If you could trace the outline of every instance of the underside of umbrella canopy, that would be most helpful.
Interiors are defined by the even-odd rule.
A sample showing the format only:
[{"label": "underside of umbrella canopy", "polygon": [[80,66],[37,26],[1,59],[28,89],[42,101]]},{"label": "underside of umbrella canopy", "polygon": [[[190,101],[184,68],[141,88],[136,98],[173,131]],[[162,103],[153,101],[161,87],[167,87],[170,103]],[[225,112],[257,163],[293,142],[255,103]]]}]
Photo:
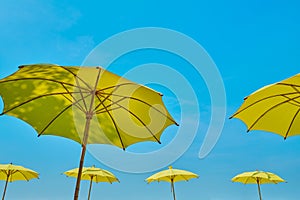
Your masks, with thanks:
[{"label": "underside of umbrella canopy", "polygon": [[239,109],[235,112],[231,118],[237,118],[243,121],[248,127],[248,131],[253,130],[261,130],[276,133],[286,138],[289,136],[292,136],[300,134],[300,74],[299,74],[280,82],[270,85],[264,87],[258,90],[245,98],[244,102]]},{"label": "underside of umbrella canopy", "polygon": [[147,87],[137,84],[118,76],[99,67],[80,67],[49,65],[35,65],[21,66],[19,70],[12,75],[0,80],[0,94],[4,102],[4,110],[2,114],[10,115],[24,120],[36,129],[39,135],[55,135],[65,137],[83,144],[85,124],[84,122],[89,117],[91,118],[87,144],[109,144],[117,146],[124,149],[128,146],[135,143],[145,141],[158,141],[164,129],[168,126],[176,123],[167,110],[163,103],[161,94]]}]

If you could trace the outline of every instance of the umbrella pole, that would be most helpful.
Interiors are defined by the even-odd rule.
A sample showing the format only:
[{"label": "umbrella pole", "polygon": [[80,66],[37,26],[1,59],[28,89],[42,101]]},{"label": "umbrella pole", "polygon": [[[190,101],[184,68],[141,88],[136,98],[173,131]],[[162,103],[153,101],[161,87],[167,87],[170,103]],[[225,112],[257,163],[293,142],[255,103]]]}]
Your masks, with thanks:
[{"label": "umbrella pole", "polygon": [[89,190],[88,195],[88,200],[90,200],[90,196],[92,185],[92,181],[93,177],[92,175],[90,182]]},{"label": "umbrella pole", "polygon": [[81,155],[79,166],[78,174],[76,184],[75,192],[74,196],[74,200],[78,200],[80,185],[81,178],[83,165],[86,151],[86,146],[88,137],[90,122],[92,118],[92,115],[87,115],[87,118],[85,126],[84,135],[82,146],[82,150]]},{"label": "umbrella pole", "polygon": [[175,192],[174,183],[172,179],[171,183],[171,187],[173,195],[174,200],[176,200]]},{"label": "umbrella pole", "polygon": [[262,198],[261,193],[259,180],[257,180],[258,189],[259,195],[260,200],[262,200]]},{"label": "umbrella pole", "polygon": [[[86,147],[88,139],[90,124],[92,118],[94,113],[93,112],[93,105],[94,99],[96,95],[96,90],[99,80],[101,71],[99,67],[98,69],[99,69],[98,73],[94,87],[94,89],[92,92],[90,104],[89,109],[89,111],[85,113],[86,115],[86,122],[84,132],[82,147],[81,159],[80,160],[79,169],[77,179],[75,192],[74,196],[74,200],[78,200],[78,196],[80,187],[80,184],[82,172],[83,164],[86,151]],[[81,94],[82,96],[82,93]]]},{"label": "umbrella pole", "polygon": [[3,193],[2,200],[4,200],[5,196],[8,183],[9,175],[9,173],[7,176],[5,185]]},{"label": "umbrella pole", "polygon": [[81,159],[80,160],[79,169],[77,178],[75,192],[74,196],[74,200],[78,200],[79,191],[80,187],[80,184],[82,172],[83,164],[86,150],[86,146],[84,145],[82,145]]}]

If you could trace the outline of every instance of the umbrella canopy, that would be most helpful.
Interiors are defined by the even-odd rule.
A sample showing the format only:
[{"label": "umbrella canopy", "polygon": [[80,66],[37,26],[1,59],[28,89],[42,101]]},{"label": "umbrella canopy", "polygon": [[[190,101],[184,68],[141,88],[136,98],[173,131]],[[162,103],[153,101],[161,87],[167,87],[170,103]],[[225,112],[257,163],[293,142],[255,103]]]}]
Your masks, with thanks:
[{"label": "umbrella canopy", "polygon": [[38,178],[39,174],[31,169],[25,168],[21,166],[10,164],[0,164],[0,180],[2,180],[6,181],[3,193],[2,200],[4,200],[6,192],[8,182],[10,182],[22,180],[29,181],[29,180],[34,178]]},{"label": "umbrella canopy", "polygon": [[165,128],[172,124],[177,124],[167,110],[163,103],[161,94],[147,87],[140,85],[118,76],[99,67],[83,67],[61,66],[49,64],[30,65],[20,66],[18,71],[11,75],[5,78],[0,80],[0,94],[4,103],[4,110],[2,114],[10,115],[21,119],[32,125],[39,135],[54,135],[68,138],[82,144],[82,150],[79,165],[79,170],[74,195],[74,199],[78,199],[82,169],[86,150],[86,145],[94,143],[101,144],[110,144],[124,149],[130,145],[138,142],[147,141],[155,141],[159,142],[161,135]]},{"label": "umbrella canopy", "polygon": [[260,184],[265,184],[272,183],[276,184],[281,182],[285,182],[282,178],[277,175],[270,172],[258,171],[257,169],[256,171],[248,172],[246,172],[239,174],[232,178],[233,183],[234,182],[238,182],[246,184],[256,184],[258,185],[258,189],[259,195],[260,200],[262,200],[260,186]]},{"label": "umbrella canopy", "polygon": [[[95,183],[102,182],[109,182],[107,183],[119,182],[118,178],[115,177],[115,175],[108,171],[100,168],[97,168],[94,166],[90,167],[83,167],[82,171],[81,180],[89,180],[90,182],[89,190],[88,195],[88,200],[90,199],[90,195],[92,186],[92,182],[97,182]],[[72,177],[76,177],[77,179],[79,168],[74,168],[76,169],[69,170],[63,173],[66,175]]]},{"label": "umbrella canopy", "polygon": [[231,118],[237,118],[243,121],[248,127],[248,131],[253,130],[261,130],[271,132],[278,134],[283,136],[285,140],[288,136],[292,136],[300,134],[300,73],[294,76],[282,81],[264,87],[258,90],[250,95],[244,99],[244,102],[239,109],[235,112]]},{"label": "umbrella canopy", "polygon": [[183,181],[187,181],[190,179],[194,178],[198,178],[198,175],[188,171],[177,169],[173,169],[171,165],[169,168],[169,169],[161,171],[155,174],[154,174],[146,179],[147,182],[150,183],[155,181],[159,182],[161,181],[170,182],[174,200],[176,200],[174,184],[174,182]]}]

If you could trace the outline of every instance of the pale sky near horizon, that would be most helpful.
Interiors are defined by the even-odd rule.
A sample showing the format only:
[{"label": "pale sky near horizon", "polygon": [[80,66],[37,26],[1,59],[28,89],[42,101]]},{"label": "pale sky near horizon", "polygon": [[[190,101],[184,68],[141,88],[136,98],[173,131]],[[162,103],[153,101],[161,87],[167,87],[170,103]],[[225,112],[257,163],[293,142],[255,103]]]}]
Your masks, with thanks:
[{"label": "pale sky near horizon", "polygon": [[[173,167],[188,170],[198,174],[200,178],[174,184],[178,200],[204,199],[209,200],[247,200],[258,199],[257,186],[230,182],[231,178],[239,173],[258,169],[273,172],[285,179],[287,183],[261,186],[263,199],[282,200],[298,200],[300,193],[298,187],[300,160],[300,136],[291,137],[286,140],[275,134],[258,131],[246,132],[246,126],[238,119],[228,119],[243,102],[243,98],[263,86],[282,80],[299,73],[300,65],[300,25],[299,2],[295,0],[279,1],[240,1],[236,0],[230,1],[215,0],[211,1],[148,1],[142,0],[120,1],[84,1],[52,0],[48,1],[28,0],[1,0],[0,12],[0,78],[4,78],[17,70],[19,65],[35,63],[51,63],[63,65],[81,65],[90,53],[102,42],[117,34],[137,28],[151,27],[164,28],[184,34],[201,45],[211,57],[220,73],[226,92],[226,110],[225,123],[217,144],[205,158],[199,159],[198,154],[209,126],[212,106],[210,92],[202,75],[191,69],[191,63],[171,53],[153,49],[145,49],[128,53],[116,60],[109,70],[120,75],[127,74],[133,81],[150,80],[162,81],[161,76],[169,82],[159,87],[159,82],[148,86],[164,93],[164,102],[176,120],[193,125],[199,122],[199,128],[191,144],[176,161],[170,163]],[[56,200],[72,199],[75,185],[75,179],[65,177],[62,172],[79,166],[80,145],[73,141],[61,137],[47,136],[37,137],[34,129],[18,119],[4,115],[0,117],[1,152],[0,163],[13,163],[30,168],[40,173],[40,179],[27,182],[22,181],[9,183],[5,199]],[[147,200],[154,199],[159,200],[172,199],[170,184],[161,182],[148,184],[143,180],[159,170],[166,169],[168,165],[147,173],[132,173],[121,171],[102,162],[89,152],[86,156],[85,166],[95,165],[113,172],[122,182],[112,184],[102,183],[94,184],[91,199],[122,200],[137,199]],[[177,92],[187,90],[179,83],[181,79],[174,79],[157,65],[157,75],[149,74],[134,74],[137,67],[149,63],[157,63],[167,66],[172,72],[177,71],[189,83],[197,98],[196,104],[190,99],[176,99]],[[162,144],[142,143],[128,148],[127,152],[147,153],[160,150],[172,142],[178,127],[173,126],[168,128],[162,136]],[[80,199],[86,199],[88,188],[88,182],[82,181]],[[193,109],[195,104],[200,111],[200,120],[194,118],[195,114]],[[180,106],[190,107],[182,119]],[[110,59],[110,54],[104,51],[102,60]],[[178,90],[166,87],[172,83]],[[4,108],[0,100],[0,111]],[[174,148],[170,155],[176,152]],[[4,187],[4,180],[0,187]]]}]

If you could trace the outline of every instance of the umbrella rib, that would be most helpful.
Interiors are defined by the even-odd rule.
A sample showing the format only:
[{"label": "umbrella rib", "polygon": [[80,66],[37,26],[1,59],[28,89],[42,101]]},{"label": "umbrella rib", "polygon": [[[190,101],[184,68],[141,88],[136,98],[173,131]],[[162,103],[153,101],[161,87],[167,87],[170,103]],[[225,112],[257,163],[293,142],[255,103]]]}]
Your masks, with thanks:
[{"label": "umbrella rib", "polygon": [[[18,79],[8,80],[1,81],[1,83],[12,82],[20,81],[29,80],[36,80],[47,81],[56,83],[60,84],[69,85],[67,86],[77,87],[76,85],[66,82],[59,81],[51,79],[43,78],[16,78]],[[84,89],[86,88],[82,88],[80,89]]]},{"label": "umbrella rib", "polygon": [[72,106],[75,105],[75,106],[77,105],[79,107],[77,104],[79,103],[79,101],[83,100],[81,99],[80,99],[66,107],[53,118],[44,128],[38,135],[38,137],[43,134],[43,133],[56,119],[68,109]]},{"label": "umbrella rib", "polygon": [[103,109],[101,110],[103,111],[97,111],[96,114],[103,114],[104,113],[113,111],[119,109],[119,107],[117,108],[118,107],[114,108],[107,109],[107,111]]},{"label": "umbrella rib", "polygon": [[26,181],[29,181],[31,179],[27,178],[27,176],[22,172],[24,171],[19,170],[15,170],[11,175],[11,176],[16,173],[18,172],[24,177]]},{"label": "umbrella rib", "polygon": [[[290,95],[297,94],[299,93],[298,91],[296,92],[287,93],[283,94],[279,94],[270,96],[260,99],[259,100],[254,102],[250,104],[244,108],[233,114],[230,118],[231,119],[242,112],[258,103],[259,103],[265,100],[276,97],[280,96],[287,97],[284,95]],[[296,99],[300,96],[296,97],[295,97],[290,100],[292,100]],[[287,101],[282,102],[285,103],[289,101]]]},{"label": "umbrella rib", "polygon": [[[89,84],[76,74],[69,69],[67,68],[69,67],[59,66],[70,73],[75,77],[76,81],[78,81],[78,79],[81,81],[91,90],[93,89]],[[98,66],[97,69],[100,69]],[[80,88],[80,87],[78,88],[83,89],[85,88]],[[75,84],[74,87],[76,87]]]},{"label": "umbrella rib", "polygon": [[300,89],[300,85],[297,85],[289,83],[284,83],[280,82],[276,84],[279,85],[290,86],[294,88],[296,87],[299,87]]},{"label": "umbrella rib", "polygon": [[[97,97],[100,102],[95,108],[96,113],[98,114],[103,113],[109,111],[115,110],[121,108],[120,104],[119,106],[118,103],[119,102],[120,102],[126,98],[124,98],[120,99],[107,106],[106,107],[106,109],[102,108],[102,109],[97,110],[97,108],[99,108],[102,104],[104,107],[103,102],[108,99],[107,98],[106,96],[102,101],[98,95]],[[119,107],[112,108],[113,104],[114,105],[116,105]],[[107,109],[108,107],[112,107],[109,109]]]},{"label": "umbrella rib", "polygon": [[6,171],[2,171],[6,174],[6,177],[8,177],[8,181],[11,182],[12,182],[12,173],[13,175],[12,171],[14,170],[4,170]]},{"label": "umbrella rib", "polygon": [[105,177],[108,183],[109,182],[111,185],[113,181],[109,178],[111,177],[106,176]]},{"label": "umbrella rib", "polygon": [[[110,111],[120,108],[120,107],[117,103],[122,101],[123,100],[127,98],[128,97],[121,96],[120,94],[119,96],[117,95],[112,94],[121,86],[133,84],[131,83],[124,83],[122,84],[121,84],[114,86],[107,87],[101,90],[96,91],[98,92],[96,93],[99,94],[99,96],[97,95],[97,97],[100,103],[96,106],[94,110],[96,111],[100,106],[101,105],[103,105],[105,107],[103,104],[104,101],[105,103],[105,99],[106,101],[110,96],[114,96],[123,97],[117,101],[114,102],[110,105],[108,106],[110,107],[115,104],[119,106],[118,108],[114,108],[110,109]],[[108,93],[102,92],[99,91],[105,91],[103,90],[112,89],[110,88],[114,88],[112,92]],[[101,101],[100,97],[98,96],[104,97],[104,99],[102,100]],[[97,113],[101,113],[101,110],[102,109],[99,110],[98,109]],[[102,112],[106,112],[109,110],[105,109],[103,109],[102,110],[106,110],[104,111]]]},{"label": "umbrella rib", "polygon": [[[121,86],[119,85],[115,87],[115,88],[112,92],[105,96],[103,100],[100,100],[100,97],[97,95],[96,95],[100,102],[96,107],[97,109],[102,103],[104,109],[106,110],[106,113],[108,113],[111,119],[112,120],[116,130],[117,130],[118,136],[122,144],[123,149],[124,149],[124,145],[122,140],[118,129],[115,122],[108,109],[107,109],[108,107],[104,105],[104,101],[108,100],[113,103],[110,106],[115,104],[119,106],[119,108],[122,108],[135,117],[150,133],[155,139],[158,143],[162,143],[159,140],[153,133],[140,118],[128,109],[117,103],[129,97],[122,96],[120,95],[116,95],[114,96],[118,96],[123,98],[115,102],[107,98],[112,95],[114,94],[111,94]],[[151,107],[151,105],[146,102],[139,100],[140,101],[146,104]],[[102,96],[103,96],[102,94],[98,94]],[[156,109],[159,113],[160,111]],[[99,111],[101,111],[100,109]]]},{"label": "umbrella rib", "polygon": [[[100,90],[95,93],[100,95],[98,96],[97,94],[96,96],[100,103],[96,106],[94,110],[96,111],[98,107],[99,109],[100,105],[103,105],[103,107],[105,107],[104,104],[105,99],[106,101],[111,95],[112,97],[112,94],[115,90],[119,88],[119,84],[118,86],[115,86],[113,91],[107,95],[105,96],[100,94],[107,94],[105,93],[98,93],[102,90]],[[104,98],[102,101],[99,96],[104,97]],[[118,102],[121,101],[120,99]],[[106,111],[108,110],[106,109],[105,109]],[[112,88],[111,86],[110,88]],[[105,89],[107,89],[106,87]]]},{"label": "umbrella rib", "polygon": [[37,99],[49,96],[62,95],[65,97],[65,96],[63,95],[68,94],[70,93],[61,92],[59,93],[54,93],[46,94],[38,96],[35,97],[21,103],[7,110],[2,112],[1,114],[0,112],[0,115],[2,115],[15,109],[21,106],[31,102],[32,101],[37,100]]},{"label": "umbrella rib", "polygon": [[246,178],[245,185],[247,183],[250,178],[254,178],[256,181],[257,178],[250,176]]},{"label": "umbrella rib", "polygon": [[154,90],[150,88],[143,85],[140,85],[136,83],[127,82],[125,83],[124,83],[116,85],[109,86],[105,88],[103,88],[100,90],[98,91],[103,91],[111,89],[111,88],[124,86],[131,85],[135,85],[137,86],[146,88],[162,96],[162,94],[157,92],[157,91]]},{"label": "umbrella rib", "polygon": [[[112,107],[112,105],[110,105],[106,107],[108,108],[110,109],[105,109],[107,110],[103,109],[103,108],[97,111],[96,110],[96,114],[106,113],[108,110],[109,112],[115,110],[122,108],[120,106],[112,108],[111,108],[108,107]],[[100,105],[102,105],[101,103]],[[99,107],[98,105],[97,107]]]},{"label": "umbrella rib", "polygon": [[[161,142],[159,140],[151,130],[146,125],[138,116],[128,109],[122,106],[123,105],[116,104],[120,106],[120,108],[122,108],[133,116],[146,128],[159,144],[161,144]],[[110,112],[108,112],[107,107],[103,107],[107,110],[107,112],[113,121],[116,129],[117,129],[114,121],[111,115],[110,116]],[[119,132],[118,133],[119,135]]]},{"label": "umbrella rib", "polygon": [[[118,128],[114,119],[111,115],[110,112],[107,112],[112,121],[116,131],[117,131],[118,136],[122,146],[123,150],[125,150],[125,147],[122,139]],[[103,105],[105,109],[107,108]],[[101,102],[102,104],[104,103],[102,102]]]},{"label": "umbrella rib", "polygon": [[70,104],[70,105],[66,107],[53,118],[44,128],[38,135],[38,137],[43,134],[46,129],[61,115],[68,109],[74,105],[72,104]]},{"label": "umbrella rib", "polygon": [[284,139],[286,139],[290,130],[292,126],[294,121],[299,113],[300,109],[300,108],[299,108],[293,117],[293,118],[290,124],[286,133],[284,137]]},{"label": "umbrella rib", "polygon": [[[190,180],[188,179],[183,175],[176,175],[181,177],[186,181]],[[174,176],[174,180],[175,178],[177,176]]]},{"label": "umbrella rib", "polygon": [[[84,108],[79,104],[78,105],[79,100],[76,100],[76,99],[73,94],[73,93],[68,90],[64,85],[62,85],[68,93],[74,100],[74,101],[78,103],[74,104],[76,103],[72,104],[78,107],[77,108],[83,112],[84,112]],[[73,103],[73,100],[68,97],[67,96],[63,94],[64,97],[71,103]],[[82,95],[81,96],[82,100],[83,99]],[[81,92],[80,90],[80,95],[81,93],[82,94]]]},{"label": "umbrella rib", "polygon": [[[297,97],[300,97],[300,92],[298,88],[296,87],[298,86],[293,85],[292,88],[295,88],[293,89],[299,93],[299,96]],[[296,103],[297,104],[295,105],[300,107],[300,102],[295,100],[292,101]]]},{"label": "umbrella rib", "polygon": [[111,115],[107,108],[104,104],[104,101],[106,99],[109,97],[107,95],[104,100],[103,100],[101,100],[99,96],[98,96],[96,91],[96,95],[97,99],[101,102],[95,107],[97,108],[101,105],[103,105],[103,107],[106,111],[106,114],[107,112],[112,121],[116,131],[117,131],[118,136],[122,146],[123,150],[125,150],[125,147],[123,142],[119,131],[115,121]]},{"label": "umbrella rib", "polygon": [[[140,99],[132,97],[125,96],[113,94],[107,94],[113,96],[121,97],[123,98],[122,100],[126,99],[130,99],[138,101],[150,107],[155,110],[159,113],[166,117],[167,118],[171,121],[176,125],[178,126],[178,123],[171,118],[169,116],[162,112],[158,109],[154,107],[148,103]],[[126,110],[125,108],[119,105],[118,102],[119,102],[121,101],[114,102],[110,100],[112,102],[112,106],[113,104],[117,104],[118,105],[122,108]],[[107,93],[103,93],[101,94],[105,94]],[[99,111],[101,111],[100,109]]]},{"label": "umbrella rib", "polygon": [[[86,110],[87,110],[87,106],[84,96],[83,98],[83,94],[81,90],[79,88],[79,92],[83,102],[85,109]],[[76,79],[76,82],[79,86],[80,84],[80,82],[79,84],[78,79]]]},{"label": "umbrella rib", "polygon": [[[116,94],[112,93],[122,86],[132,85],[136,85],[137,84],[129,83],[124,83],[122,84],[121,84],[114,86],[107,87],[101,90],[99,90],[99,92],[101,91],[101,94],[106,95],[108,95],[104,98],[106,99],[110,96],[122,97],[122,98],[126,99],[130,98],[130,99],[138,101],[142,103],[151,107],[164,116],[174,123],[175,125],[179,126],[179,124],[167,115],[166,115],[162,112],[148,103],[140,99],[129,96],[130,97]],[[113,88],[115,89],[112,92],[108,93],[107,93],[103,91],[110,89]],[[153,90],[156,93],[160,95],[162,94],[160,94]],[[146,86],[142,86],[140,87],[144,87]],[[148,88],[151,90],[153,89]],[[115,104],[115,102],[112,103]]]},{"label": "umbrella rib", "polygon": [[122,86],[133,85],[137,85],[133,83],[131,83],[127,82],[129,83],[124,83],[116,85],[109,86],[101,89],[98,91],[102,91],[100,92],[114,88],[113,90],[115,91],[117,87],[118,88]]},{"label": "umbrella rib", "polygon": [[300,98],[298,97],[292,97],[294,98],[289,98],[286,100],[275,105],[271,107],[258,117],[254,122],[248,129],[247,132],[249,132],[258,121],[270,111],[275,108],[281,105],[297,98]]}]

